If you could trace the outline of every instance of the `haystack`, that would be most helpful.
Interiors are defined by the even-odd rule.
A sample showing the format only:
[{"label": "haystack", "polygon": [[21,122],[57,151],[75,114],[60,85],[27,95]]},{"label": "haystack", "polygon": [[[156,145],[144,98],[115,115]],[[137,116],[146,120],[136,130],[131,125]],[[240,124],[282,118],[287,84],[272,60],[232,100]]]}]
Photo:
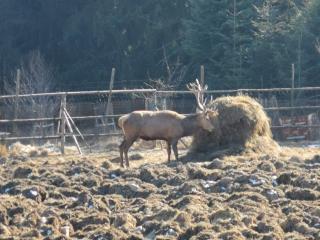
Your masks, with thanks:
[{"label": "haystack", "polygon": [[218,112],[216,118],[212,120],[215,126],[214,131],[210,133],[201,129],[194,135],[193,140],[191,153],[202,152],[212,153],[223,150],[227,150],[228,153],[241,152],[252,152],[259,153],[276,154],[279,150],[279,146],[272,138],[272,133],[270,127],[270,123],[269,119],[264,111],[262,106],[255,100],[248,96],[241,95],[237,96],[227,96],[218,98],[211,102],[206,106],[210,109],[214,109]]}]

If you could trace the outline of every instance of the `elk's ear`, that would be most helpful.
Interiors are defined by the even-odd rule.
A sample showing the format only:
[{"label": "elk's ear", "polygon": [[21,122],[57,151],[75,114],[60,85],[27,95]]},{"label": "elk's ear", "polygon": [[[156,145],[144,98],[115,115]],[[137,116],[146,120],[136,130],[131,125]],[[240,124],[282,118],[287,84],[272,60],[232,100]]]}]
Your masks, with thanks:
[{"label": "elk's ear", "polygon": [[205,109],[204,114],[205,117],[208,121],[210,118],[210,111],[206,110]]},{"label": "elk's ear", "polygon": [[218,112],[214,110],[208,110],[207,109],[206,114],[209,118],[212,118],[218,115]]}]

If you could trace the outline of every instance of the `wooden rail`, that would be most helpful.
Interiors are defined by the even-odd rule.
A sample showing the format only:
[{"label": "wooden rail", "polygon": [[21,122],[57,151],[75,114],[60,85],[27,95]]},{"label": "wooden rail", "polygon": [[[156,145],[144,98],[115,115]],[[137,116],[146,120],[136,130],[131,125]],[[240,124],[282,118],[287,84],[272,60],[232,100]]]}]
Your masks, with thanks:
[{"label": "wooden rail", "polygon": [[[11,123],[32,122],[51,121],[58,121],[62,119],[61,117],[53,117],[51,118],[37,118],[17,119],[0,119],[0,123]],[[265,111],[281,111],[300,110],[307,110],[320,109],[320,106],[296,106],[294,107],[276,107],[264,108]],[[118,118],[126,114],[113,114],[111,115],[103,115],[83,116],[76,116],[72,117],[72,119],[77,120],[88,120],[102,118]],[[191,114],[183,114],[186,115],[186,116]]]},{"label": "wooden rail", "polygon": [[[0,96],[0,100],[3,99],[10,99],[28,97],[60,96],[64,95],[68,96],[99,95],[107,95],[111,94],[109,90],[102,90],[100,91],[72,91],[62,92],[40,93],[27,94],[11,95],[4,95]],[[204,92],[208,94],[213,94],[218,93],[216,94],[227,93],[238,93],[245,92],[243,93],[252,92],[280,92],[303,91],[319,91],[320,87],[303,87],[299,88],[280,88],[258,89],[244,89],[222,90],[208,90]],[[145,93],[168,94],[192,94],[189,90],[171,91],[159,91],[155,89],[124,89],[122,90],[112,90],[112,94],[120,94]]]},{"label": "wooden rail", "polygon": [[[0,135],[0,140],[7,141],[26,140],[45,140],[56,139],[60,139],[61,137],[61,135],[50,135],[46,136],[29,136],[11,137],[5,136],[1,137]],[[120,136],[123,134],[120,132],[116,133],[105,133],[89,134],[85,134],[79,135],[81,134],[75,134],[67,133],[63,136],[66,137],[75,137],[73,136],[79,137],[83,136],[84,137],[90,137],[109,136]]]},{"label": "wooden rail", "polygon": [[[21,98],[26,97],[39,97],[58,96],[64,96],[62,95],[70,96],[74,96],[93,95],[109,95],[111,91],[107,90],[103,90],[101,91],[85,91],[65,92],[61,92],[41,93],[28,94],[10,95],[4,95],[0,96],[0,100],[3,99]],[[128,90],[124,89],[126,90],[112,90],[112,94],[121,94],[140,93],[154,93],[158,90],[154,89],[132,89]]]},{"label": "wooden rail", "polygon": [[[38,136],[29,136],[11,137],[7,135],[5,136],[0,136],[0,140],[3,141],[8,141],[27,140],[41,140],[60,139],[62,135],[58,135]],[[110,136],[108,137],[115,136],[122,136],[122,132],[117,132],[115,133],[99,133],[85,134],[79,135],[81,134],[74,134],[66,133],[64,136],[69,138],[74,136],[79,137],[83,136],[84,137],[91,137]],[[271,126],[272,129],[277,129],[296,128],[320,128],[320,125],[287,125],[285,126]]]},{"label": "wooden rail", "polygon": [[[210,94],[220,94],[229,93],[227,94],[234,93],[246,93],[250,92],[257,93],[262,92],[260,93],[267,92],[282,92],[301,91],[319,91],[320,89],[320,87],[303,87],[299,88],[278,88],[258,89],[242,89],[222,90],[210,90],[204,91],[205,93]],[[185,90],[186,91],[157,91],[157,94],[193,94],[189,91]]]},{"label": "wooden rail", "polygon": [[[121,94],[134,94],[145,93],[154,94],[155,96],[164,95],[193,94],[189,91],[158,91],[155,89],[132,89],[128,90],[114,90],[92,91],[57,92],[47,93],[23,94],[8,95],[0,96],[0,100],[11,99],[16,100],[17,98],[58,96],[64,99],[68,96],[100,95]],[[204,92],[208,94],[229,94],[233,93],[264,92],[287,92],[289,93],[293,91],[315,91],[320,90],[320,87],[305,87],[303,88],[284,88],[262,89],[247,89],[225,90],[209,90]],[[0,140],[7,141],[24,140],[47,139],[60,139],[63,143],[65,137],[70,137],[81,136],[81,135],[66,133],[62,128],[62,131],[56,135],[44,136],[16,136],[12,137],[7,135],[0,136]],[[65,119],[63,115],[58,116],[60,117],[45,118],[5,119],[0,119],[0,123],[22,123],[54,121],[58,121],[62,124]],[[320,106],[291,106],[289,107],[276,107],[264,108],[265,111],[280,111],[303,110],[313,110],[320,109]],[[118,118],[124,114],[114,114],[110,115],[83,116],[76,116],[72,117],[73,120],[82,121],[101,118]],[[294,128],[320,128],[320,125],[288,125],[284,126],[272,126],[273,129]],[[122,133],[100,133],[96,134],[82,134],[83,137],[106,136],[118,136]],[[66,108],[67,103],[65,102],[63,107]]]}]

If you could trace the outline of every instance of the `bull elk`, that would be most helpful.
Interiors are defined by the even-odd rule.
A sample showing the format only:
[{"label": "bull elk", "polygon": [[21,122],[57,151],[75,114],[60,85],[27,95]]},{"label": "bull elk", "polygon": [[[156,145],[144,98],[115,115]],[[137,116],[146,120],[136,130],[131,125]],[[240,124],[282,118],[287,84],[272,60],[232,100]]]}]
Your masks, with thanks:
[{"label": "bull elk", "polygon": [[176,160],[178,160],[178,153],[177,144],[179,139],[183,137],[192,135],[200,128],[208,131],[212,131],[214,127],[210,119],[216,114],[215,111],[206,109],[205,102],[203,99],[203,89],[196,79],[196,83],[192,83],[186,86],[196,97],[197,106],[200,112],[186,116],[173,111],[166,110],[160,111],[148,111],[144,110],[138,111],[134,111],[119,118],[118,123],[119,126],[122,130],[124,135],[124,139],[119,147],[121,163],[121,167],[124,167],[123,153],[124,153],[127,167],[129,167],[128,152],[129,149],[136,140],[140,138],[144,140],[165,140],[167,143],[167,148],[168,160],[170,163],[171,147],[172,147]]}]

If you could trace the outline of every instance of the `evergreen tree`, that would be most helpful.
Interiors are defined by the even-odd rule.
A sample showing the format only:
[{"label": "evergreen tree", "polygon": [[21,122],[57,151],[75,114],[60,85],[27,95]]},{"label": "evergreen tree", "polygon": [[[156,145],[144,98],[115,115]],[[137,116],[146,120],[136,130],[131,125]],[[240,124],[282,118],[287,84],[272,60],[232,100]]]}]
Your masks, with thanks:
[{"label": "evergreen tree", "polygon": [[297,23],[296,20],[305,7],[304,0],[266,0],[255,6],[257,13],[257,17],[254,22],[256,37],[254,45],[254,59],[253,74],[255,74],[257,78],[257,82],[262,88],[271,87],[287,87],[291,86],[291,64],[296,62],[297,58],[296,50],[297,48],[296,41],[292,37]]},{"label": "evergreen tree", "polygon": [[250,67],[251,57],[250,47],[253,35],[252,32],[251,20],[253,12],[252,1],[243,1],[199,0],[190,0],[190,18],[185,20],[185,38],[183,45],[185,52],[190,56],[190,61],[194,63],[197,69],[200,64],[206,65],[208,83],[213,88],[228,88],[243,87],[248,85],[247,69]]},{"label": "evergreen tree", "polygon": [[311,0],[308,5],[306,9],[298,20],[296,30],[295,28],[295,33],[292,37],[295,41],[297,47],[296,50],[297,59],[296,64],[298,65],[301,72],[298,76],[298,79],[301,86],[319,86],[320,64],[319,60],[320,56],[320,31],[319,27],[320,21],[320,2],[316,0]]}]

